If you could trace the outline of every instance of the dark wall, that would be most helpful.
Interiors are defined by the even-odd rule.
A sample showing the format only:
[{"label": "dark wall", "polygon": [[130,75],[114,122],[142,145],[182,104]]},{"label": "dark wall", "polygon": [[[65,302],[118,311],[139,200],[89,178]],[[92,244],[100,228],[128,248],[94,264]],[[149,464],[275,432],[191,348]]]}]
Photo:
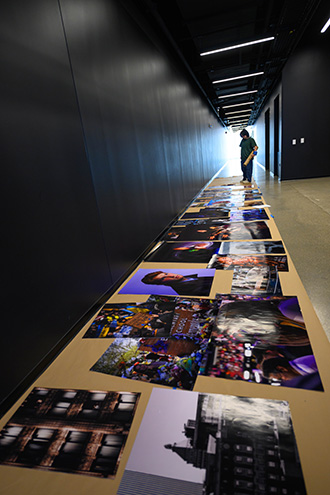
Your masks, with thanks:
[{"label": "dark wall", "polygon": [[91,305],[112,283],[103,240],[89,163],[85,153],[83,135],[57,2],[52,0],[27,2],[15,0],[2,6],[0,20],[2,47],[0,88],[1,108],[1,123],[2,199],[4,207],[2,218],[4,285],[6,296],[3,306],[0,355],[2,384],[1,389],[2,396],[9,392],[57,342]]},{"label": "dark wall", "polygon": [[[282,100],[282,84],[279,82],[268,99],[255,125],[255,135],[258,146],[259,146],[257,160],[264,166],[266,166],[267,159],[266,154],[267,153],[266,140],[265,115],[267,111],[269,115],[269,149],[268,156],[269,170],[274,176],[275,172],[280,179],[281,177],[282,149],[282,133],[283,123]],[[276,122],[275,114],[276,110],[276,98],[279,102],[279,115],[278,122]],[[275,144],[276,139],[276,126],[278,130],[278,145],[276,150]],[[276,171],[276,158],[275,153],[277,153],[277,162],[278,166]]]},{"label": "dark wall", "polygon": [[[150,40],[154,35],[152,28],[143,24],[143,29],[119,3],[102,0],[79,0],[61,0],[64,24],[84,127],[87,145],[108,255],[111,260],[111,270],[115,280],[122,275],[140,252],[147,246],[210,178],[220,166],[220,129],[210,111],[206,109],[196,91],[174,64],[169,62],[166,52],[167,46],[162,47],[165,54]],[[209,129],[208,122],[215,124],[216,128]]]},{"label": "dark wall", "polygon": [[0,83],[3,180],[3,200],[6,210],[3,232],[6,242],[4,255],[6,297],[1,335],[1,396],[5,397],[132,264],[141,253],[221,166],[221,142],[224,132],[183,68],[153,31],[135,20],[118,2],[106,0],[63,0],[59,3],[55,0],[13,1],[1,5],[0,32],[2,40],[1,79]]},{"label": "dark wall", "polygon": [[[328,160],[328,137],[329,131],[328,116],[330,105],[330,66],[329,62],[330,44],[330,30],[323,34],[319,33],[329,15],[329,3],[323,1],[318,9],[299,44],[284,68],[282,79],[283,83],[283,152],[282,179],[289,179],[317,177],[330,175],[330,170]],[[305,144],[300,143],[301,138],[305,138]],[[292,139],[296,139],[297,145],[292,144]]]}]

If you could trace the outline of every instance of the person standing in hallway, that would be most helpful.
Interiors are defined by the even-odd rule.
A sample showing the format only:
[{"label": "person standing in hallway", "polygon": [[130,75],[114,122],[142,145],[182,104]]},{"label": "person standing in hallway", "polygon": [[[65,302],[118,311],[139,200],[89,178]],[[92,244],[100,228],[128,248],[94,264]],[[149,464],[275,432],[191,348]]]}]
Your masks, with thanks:
[{"label": "person standing in hallway", "polygon": [[249,132],[245,129],[243,129],[240,134],[242,140],[240,144],[241,150],[241,167],[243,174],[243,178],[241,182],[246,184],[251,183],[252,179],[253,164],[253,160],[252,158],[246,166],[244,163],[252,152],[255,152],[256,155],[258,147],[254,139],[250,137]]}]

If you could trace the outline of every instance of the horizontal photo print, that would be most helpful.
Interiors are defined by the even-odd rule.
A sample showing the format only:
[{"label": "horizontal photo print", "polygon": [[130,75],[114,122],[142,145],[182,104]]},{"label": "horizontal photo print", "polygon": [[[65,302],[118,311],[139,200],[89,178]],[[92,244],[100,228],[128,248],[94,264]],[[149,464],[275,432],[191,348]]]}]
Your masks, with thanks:
[{"label": "horizontal photo print", "polygon": [[143,268],[139,270],[133,275],[119,292],[119,294],[147,294],[170,295],[197,296],[209,296],[215,271],[211,269],[161,269],[151,269]]}]

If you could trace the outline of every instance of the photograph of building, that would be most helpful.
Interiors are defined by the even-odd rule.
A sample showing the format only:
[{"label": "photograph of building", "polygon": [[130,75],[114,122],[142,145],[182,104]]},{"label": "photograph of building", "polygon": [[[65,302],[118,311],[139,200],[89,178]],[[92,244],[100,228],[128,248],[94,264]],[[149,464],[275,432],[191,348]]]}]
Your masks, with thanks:
[{"label": "photograph of building", "polygon": [[[266,495],[271,494],[304,495],[306,492],[294,435],[288,402],[191,392],[167,391],[157,389],[153,391],[117,495],[128,495],[134,481],[137,488],[141,473],[158,477],[156,482],[144,487],[145,495],[159,495],[164,493],[164,486],[173,485],[172,494],[186,493],[192,480],[196,484],[194,493],[201,495],[227,495],[240,494]],[[159,421],[163,421],[161,432],[159,428]],[[164,443],[166,438],[171,439],[169,443]],[[167,479],[162,486],[162,478]],[[179,480],[176,487],[174,479]]]},{"label": "photograph of building", "polygon": [[15,466],[67,472],[105,478],[115,476],[132,422],[139,398],[139,394],[128,392],[115,392],[35,388],[28,396],[0,433],[0,464]]}]

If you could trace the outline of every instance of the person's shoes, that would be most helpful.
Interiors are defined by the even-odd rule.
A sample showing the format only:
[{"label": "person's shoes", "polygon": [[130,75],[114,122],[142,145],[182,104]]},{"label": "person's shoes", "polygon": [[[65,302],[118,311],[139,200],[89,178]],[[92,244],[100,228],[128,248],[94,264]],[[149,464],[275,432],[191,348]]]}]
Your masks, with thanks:
[{"label": "person's shoes", "polygon": [[244,183],[245,179],[242,179],[240,182],[240,183]]},{"label": "person's shoes", "polygon": [[247,184],[251,184],[251,182],[245,179],[246,180],[241,181],[242,183]]}]

